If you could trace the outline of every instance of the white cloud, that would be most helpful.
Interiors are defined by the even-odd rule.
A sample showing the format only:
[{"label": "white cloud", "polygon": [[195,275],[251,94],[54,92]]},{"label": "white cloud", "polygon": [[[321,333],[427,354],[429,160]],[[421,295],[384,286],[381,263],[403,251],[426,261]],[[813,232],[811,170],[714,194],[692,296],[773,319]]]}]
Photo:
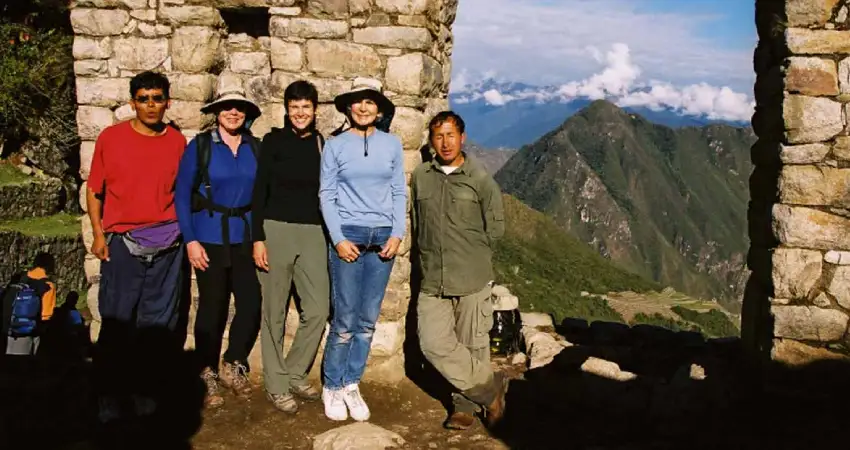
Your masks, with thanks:
[{"label": "white cloud", "polygon": [[495,89],[491,89],[483,93],[484,98],[488,104],[496,106],[500,106],[504,105],[508,101],[512,100],[512,98],[507,99],[507,100],[503,97],[501,93]]}]

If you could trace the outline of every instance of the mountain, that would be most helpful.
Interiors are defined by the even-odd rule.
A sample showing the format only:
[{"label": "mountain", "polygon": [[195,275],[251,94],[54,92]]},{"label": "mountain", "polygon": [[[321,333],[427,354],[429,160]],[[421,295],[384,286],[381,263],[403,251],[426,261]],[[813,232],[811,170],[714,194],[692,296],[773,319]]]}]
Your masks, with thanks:
[{"label": "mountain", "polygon": [[[487,148],[501,147],[516,148],[532,143],[551,130],[559,126],[566,119],[589,105],[593,101],[587,98],[566,98],[558,94],[558,87],[538,87],[520,83],[502,83],[491,80],[486,80],[473,86],[468,86],[459,91],[450,93],[449,98],[452,109],[463,117],[467,125],[467,133],[470,139]],[[736,126],[746,126],[746,122],[711,119],[705,116],[689,115],[669,107],[657,108],[636,106],[624,108],[628,112],[640,115],[652,122],[672,127],[701,126],[712,124],[728,124]]]},{"label": "mountain", "polygon": [[534,143],[522,148],[500,169],[495,178],[504,191],[537,210],[546,213],[561,227],[593,247],[603,256],[640,275],[700,298],[717,298],[730,312],[737,313],[746,273],[748,179],[751,169],[749,150],[756,138],[751,129],[724,125],[672,128],[656,124],[605,101],[595,101]]},{"label": "mountain", "polygon": [[490,175],[494,175],[516,152],[516,150],[507,148],[488,149],[480,146],[468,140],[464,146],[464,152],[474,158],[483,165],[485,169]]}]

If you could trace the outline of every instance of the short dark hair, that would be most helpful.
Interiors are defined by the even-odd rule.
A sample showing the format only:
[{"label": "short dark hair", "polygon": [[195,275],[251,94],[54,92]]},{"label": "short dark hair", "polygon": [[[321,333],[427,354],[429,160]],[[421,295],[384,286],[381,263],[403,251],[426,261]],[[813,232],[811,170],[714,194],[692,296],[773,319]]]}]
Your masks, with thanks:
[{"label": "short dark hair", "polygon": [[452,111],[442,111],[433,117],[428,125],[429,135],[429,140],[433,134],[433,130],[447,122],[454,123],[458,131],[462,134],[465,132],[465,124],[463,120],[459,115]]},{"label": "short dark hair", "polygon": [[318,107],[318,93],[316,87],[308,81],[304,80],[298,80],[288,85],[284,93],[284,106],[288,108],[290,101],[308,100],[313,103],[314,107]]},{"label": "short dark hair", "polygon": [[41,252],[36,254],[33,261],[32,268],[40,268],[44,269],[49,276],[55,272],[55,258],[50,254],[45,252]]},{"label": "short dark hair", "polygon": [[161,89],[166,98],[170,98],[170,83],[167,77],[161,73],[150,71],[145,71],[134,76],[130,81],[130,92],[131,98],[135,98],[137,92],[142,89]]}]

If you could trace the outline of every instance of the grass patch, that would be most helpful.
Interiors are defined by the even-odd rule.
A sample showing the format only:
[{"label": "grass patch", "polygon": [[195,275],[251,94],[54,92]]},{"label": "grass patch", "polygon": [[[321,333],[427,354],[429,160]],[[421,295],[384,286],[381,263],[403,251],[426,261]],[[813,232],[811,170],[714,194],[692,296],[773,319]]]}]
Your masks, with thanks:
[{"label": "grass patch", "polygon": [[18,232],[28,236],[41,236],[46,237],[69,236],[79,235],[81,233],[80,224],[78,217],[65,213],[61,213],[52,216],[14,220],[0,222],[0,231],[5,231]]},{"label": "grass patch", "polygon": [[654,313],[650,315],[642,313],[637,313],[632,319],[630,323],[631,326],[642,324],[660,327],[676,332],[683,331],[701,331],[695,325],[679,320],[664,316],[658,313]]},{"label": "grass patch", "polygon": [[671,308],[672,311],[687,321],[698,325],[705,335],[712,338],[740,336],[740,331],[726,314],[716,309],[712,309],[707,312],[700,312],[685,308],[677,305]]},{"label": "grass patch", "polygon": [[15,184],[23,184],[31,181],[31,178],[12,165],[6,162],[0,162],[0,186]]}]

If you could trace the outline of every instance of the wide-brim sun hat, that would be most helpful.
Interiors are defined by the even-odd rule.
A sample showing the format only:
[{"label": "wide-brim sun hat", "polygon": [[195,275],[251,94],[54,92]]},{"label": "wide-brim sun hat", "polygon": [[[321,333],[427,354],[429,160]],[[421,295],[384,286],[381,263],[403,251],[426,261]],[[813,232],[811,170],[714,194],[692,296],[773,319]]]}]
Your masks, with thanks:
[{"label": "wide-brim sun hat", "polygon": [[252,121],[262,114],[261,110],[257,104],[245,96],[244,91],[237,89],[220,92],[213,101],[203,106],[200,111],[205,114],[210,114],[217,113],[219,108],[224,104],[232,102],[239,102],[244,104],[247,106],[246,115],[246,121]]},{"label": "wide-brim sun hat", "polygon": [[345,93],[337,95],[334,100],[335,107],[340,113],[347,114],[347,110],[350,105],[365,98],[373,100],[376,104],[380,113],[390,116],[394,115],[395,105],[382,93],[382,85],[380,81],[374,79],[358,77],[354,79],[352,89]]}]

